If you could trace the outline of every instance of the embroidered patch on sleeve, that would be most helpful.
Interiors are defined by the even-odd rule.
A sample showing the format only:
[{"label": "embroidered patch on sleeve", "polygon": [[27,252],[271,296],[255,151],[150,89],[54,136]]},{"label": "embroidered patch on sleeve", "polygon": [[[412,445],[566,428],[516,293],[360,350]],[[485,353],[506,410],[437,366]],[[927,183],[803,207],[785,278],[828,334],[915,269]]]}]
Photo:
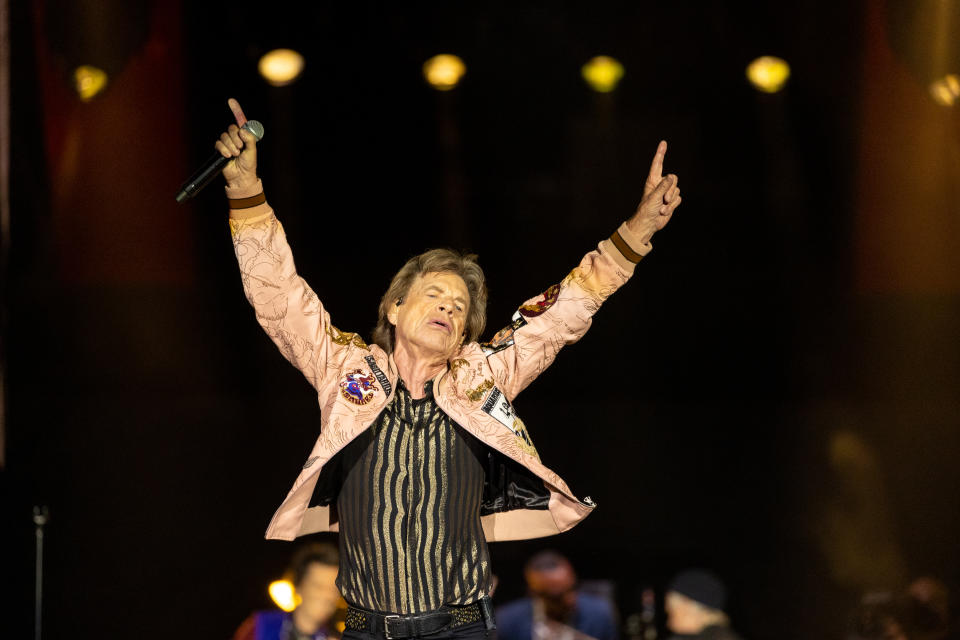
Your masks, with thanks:
[{"label": "embroidered patch on sleeve", "polygon": [[561,288],[561,284],[555,284],[549,288],[542,294],[540,299],[531,304],[525,304],[519,308],[519,313],[526,317],[535,317],[540,315],[549,309],[556,302]]},{"label": "embroidered patch on sleeve", "polygon": [[493,387],[483,405],[482,410],[512,431],[517,438],[521,449],[533,456],[539,457],[523,422],[517,415],[509,401],[497,387]]},{"label": "embroidered patch on sleeve", "polygon": [[526,321],[519,313],[515,313],[511,324],[499,330],[490,341],[479,344],[485,356],[489,356],[513,345],[514,341],[513,335],[516,330],[526,325]]},{"label": "embroidered patch on sleeve", "polygon": [[366,374],[360,369],[356,369],[351,372],[348,372],[340,383],[340,391],[342,396],[350,402],[356,405],[366,405],[372,400],[377,389],[375,376]]}]

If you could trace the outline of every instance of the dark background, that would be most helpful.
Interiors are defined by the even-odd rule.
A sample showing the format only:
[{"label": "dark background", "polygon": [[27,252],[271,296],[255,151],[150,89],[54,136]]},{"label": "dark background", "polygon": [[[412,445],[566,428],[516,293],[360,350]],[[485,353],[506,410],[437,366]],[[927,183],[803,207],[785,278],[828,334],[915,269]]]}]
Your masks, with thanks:
[{"label": "dark background", "polygon": [[[590,332],[515,402],[547,464],[600,507],[577,528],[556,538],[492,544],[498,603],[523,593],[521,563],[534,551],[551,546],[569,555],[583,578],[612,580],[623,616],[639,610],[641,588],[662,589],[673,572],[694,564],[715,569],[731,586],[733,625],[748,638],[840,637],[858,596],[930,573],[958,588],[960,389],[960,157],[957,110],[933,104],[926,85],[940,73],[960,71],[955,49],[960,22],[951,3],[883,1],[495,3],[406,7],[368,3],[12,2],[12,223],[5,266],[6,453],[3,471],[5,637],[26,637],[33,620],[34,505],[46,505],[44,624],[45,637],[228,637],[249,611],[269,605],[266,584],[280,575],[295,546],[261,537],[313,444],[319,419],[315,395],[257,327],[237,276],[219,181],[183,207],[172,196],[230,122],[229,96],[266,127],[259,167],[268,197],[285,226],[301,273],[316,289],[339,328],[370,334],[379,297],[406,258],[436,245],[477,251],[491,287],[488,335],[507,323],[516,306],[556,282],[635,209],[657,141],[669,140],[665,169],[679,175],[684,202],[630,283],[603,307]],[[274,46],[297,47],[308,59],[304,76],[290,87],[271,88],[256,75],[256,59]],[[794,71],[784,92],[760,95],[743,77],[746,63],[763,53],[785,57]],[[469,70],[455,91],[437,93],[422,80],[421,63],[441,51],[459,54]],[[614,94],[593,94],[579,76],[580,65],[599,53],[617,57],[627,72]],[[99,59],[113,79],[104,94],[84,104],[71,91],[66,72],[86,59]]]}]

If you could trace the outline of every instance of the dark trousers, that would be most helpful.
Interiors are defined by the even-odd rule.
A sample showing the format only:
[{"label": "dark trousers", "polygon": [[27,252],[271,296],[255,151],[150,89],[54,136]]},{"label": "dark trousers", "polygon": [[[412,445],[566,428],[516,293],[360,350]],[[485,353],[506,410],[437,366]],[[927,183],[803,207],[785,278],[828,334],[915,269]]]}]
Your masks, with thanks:
[{"label": "dark trousers", "polygon": [[[496,640],[496,631],[487,631],[485,621],[481,620],[476,622],[426,636],[421,640]],[[381,634],[376,635],[368,633],[346,629],[342,635],[342,640],[384,640],[385,636]]]}]

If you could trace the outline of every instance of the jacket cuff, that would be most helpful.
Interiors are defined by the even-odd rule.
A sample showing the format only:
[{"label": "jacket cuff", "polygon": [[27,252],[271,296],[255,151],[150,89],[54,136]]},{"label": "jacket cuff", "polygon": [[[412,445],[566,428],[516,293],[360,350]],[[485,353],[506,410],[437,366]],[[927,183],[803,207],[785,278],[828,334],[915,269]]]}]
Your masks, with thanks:
[{"label": "jacket cuff", "polygon": [[225,192],[230,204],[230,218],[244,220],[264,215],[269,212],[270,208],[263,193],[262,181],[258,179],[255,184],[244,188],[237,188],[225,187]]},{"label": "jacket cuff", "polygon": [[631,232],[626,223],[622,223],[610,238],[601,242],[601,246],[614,260],[619,266],[627,271],[632,272],[636,264],[653,249],[650,242],[643,243],[637,234]]}]

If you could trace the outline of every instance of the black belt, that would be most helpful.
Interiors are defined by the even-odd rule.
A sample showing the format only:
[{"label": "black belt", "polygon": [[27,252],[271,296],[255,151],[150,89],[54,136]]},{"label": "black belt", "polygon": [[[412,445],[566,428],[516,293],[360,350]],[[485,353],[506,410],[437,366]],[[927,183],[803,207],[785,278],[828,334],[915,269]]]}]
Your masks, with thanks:
[{"label": "black belt", "polygon": [[365,632],[375,635],[382,635],[389,640],[395,640],[428,636],[447,629],[452,629],[485,619],[479,602],[462,606],[445,606],[436,611],[419,614],[404,615],[380,614],[348,605],[344,628],[355,631]]}]

